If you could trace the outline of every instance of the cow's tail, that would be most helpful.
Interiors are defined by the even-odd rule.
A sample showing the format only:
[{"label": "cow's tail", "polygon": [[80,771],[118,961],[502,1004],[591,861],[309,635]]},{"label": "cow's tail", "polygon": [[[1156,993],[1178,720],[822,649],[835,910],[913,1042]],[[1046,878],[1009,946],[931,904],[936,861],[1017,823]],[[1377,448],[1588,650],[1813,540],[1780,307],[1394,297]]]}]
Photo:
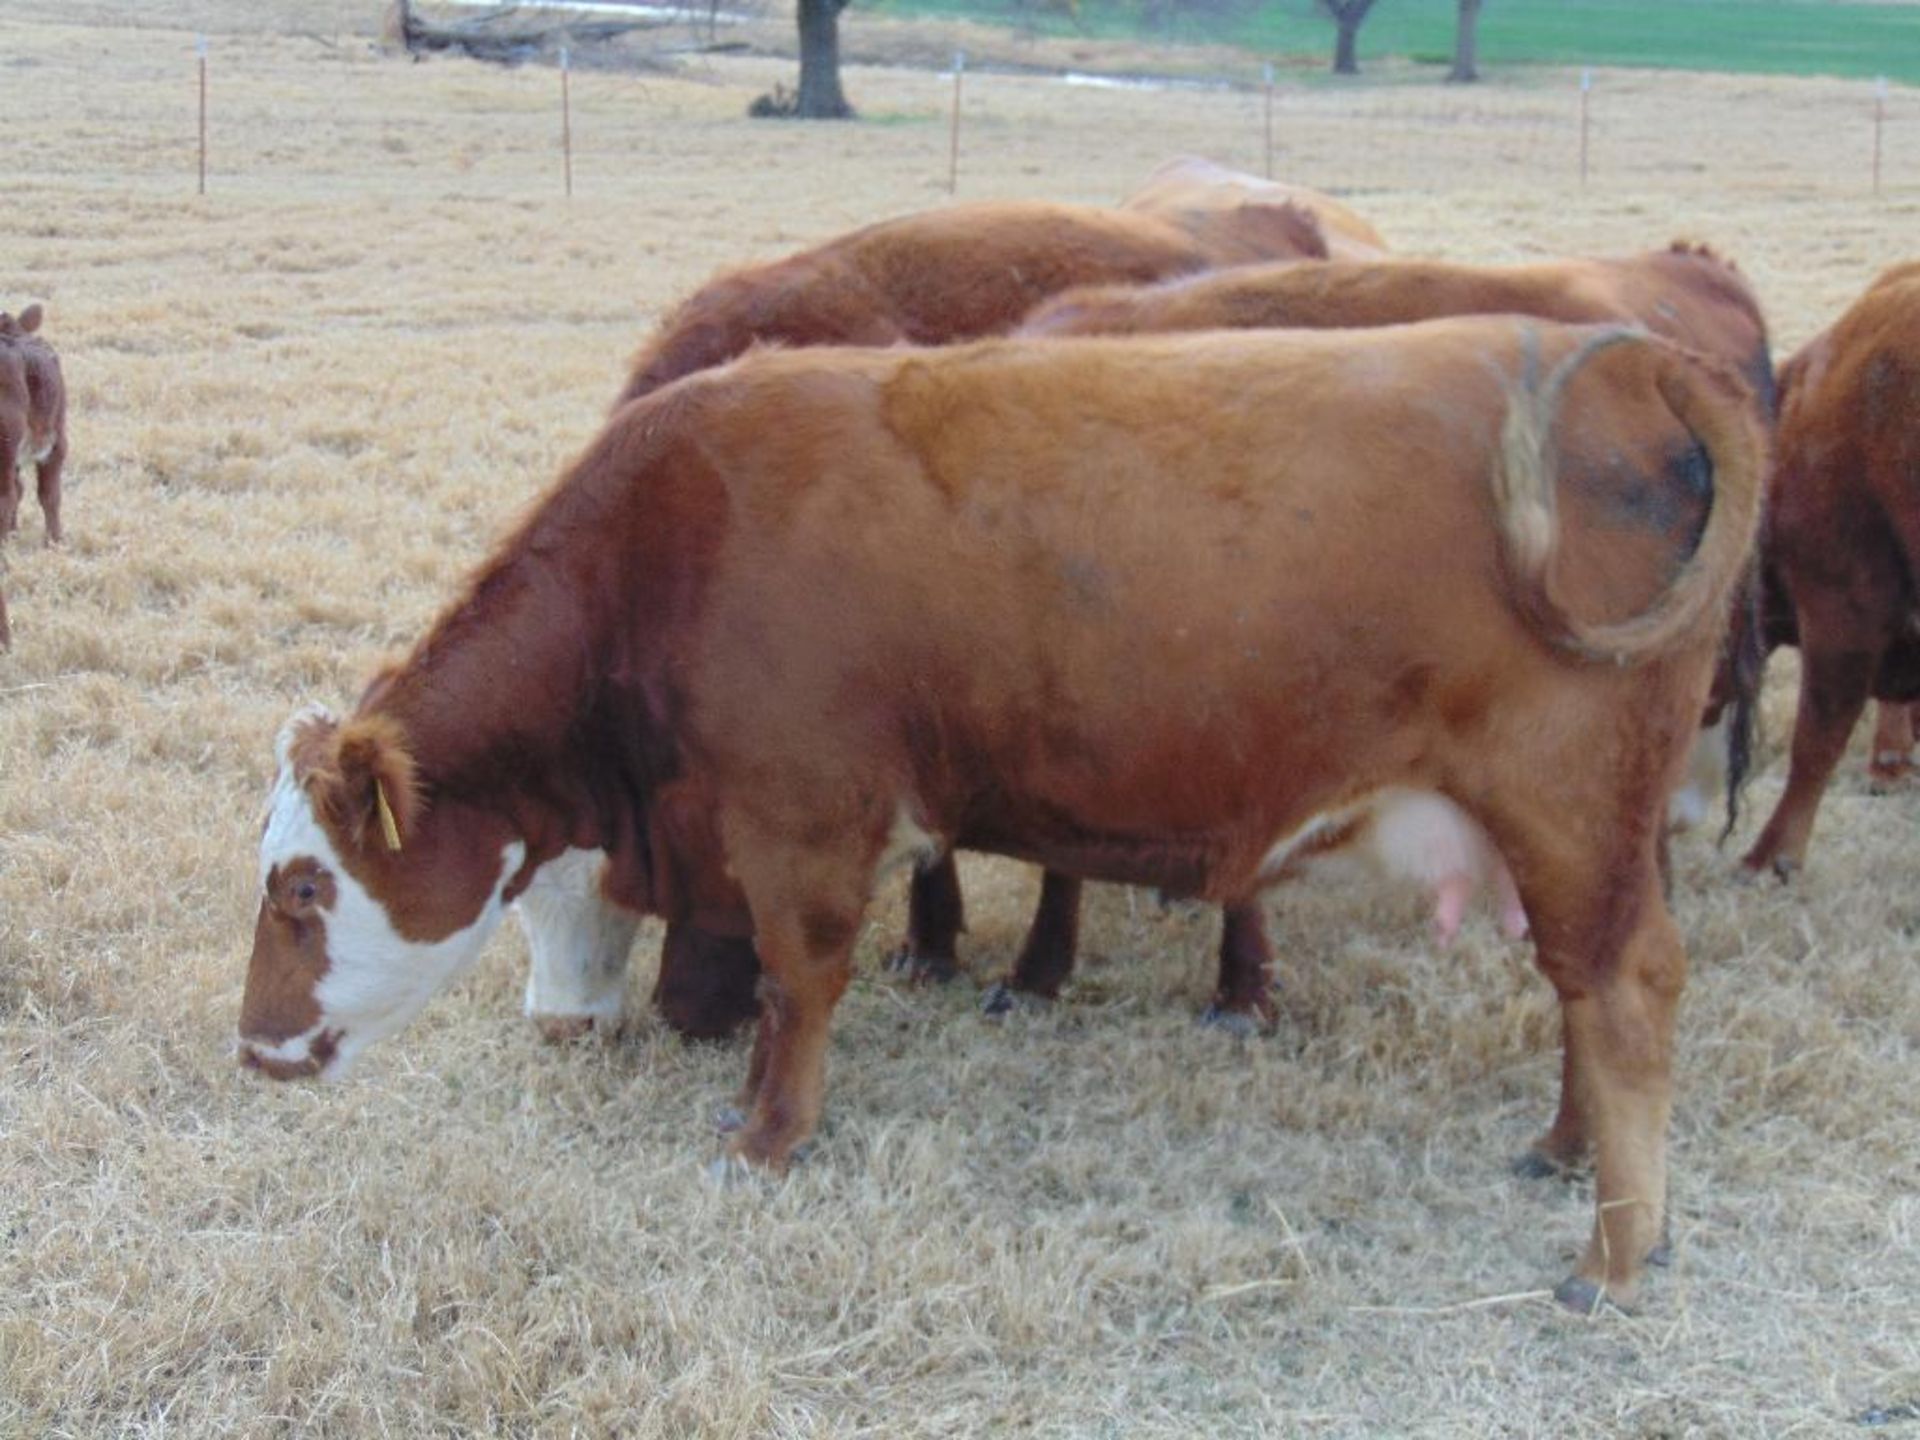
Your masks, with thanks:
[{"label": "cow's tail", "polygon": [[[1510,401],[1492,481],[1505,561],[1515,601],[1539,634],[1553,646],[1582,659],[1627,664],[1657,656],[1694,631],[1710,613],[1717,631],[1723,624],[1732,589],[1747,566],[1763,498],[1765,443],[1743,383],[1729,367],[1662,343],[1639,329],[1615,327],[1588,337],[1540,382],[1536,343],[1531,330],[1526,337],[1526,376]],[[1693,554],[1663,592],[1642,612],[1625,620],[1590,622],[1569,613],[1550,592],[1549,578],[1560,537],[1556,467],[1551,435],[1567,386],[1580,369],[1600,352],[1627,343],[1656,345],[1661,351],[1655,383],[1663,400],[1703,447],[1710,467],[1711,508]]]}]

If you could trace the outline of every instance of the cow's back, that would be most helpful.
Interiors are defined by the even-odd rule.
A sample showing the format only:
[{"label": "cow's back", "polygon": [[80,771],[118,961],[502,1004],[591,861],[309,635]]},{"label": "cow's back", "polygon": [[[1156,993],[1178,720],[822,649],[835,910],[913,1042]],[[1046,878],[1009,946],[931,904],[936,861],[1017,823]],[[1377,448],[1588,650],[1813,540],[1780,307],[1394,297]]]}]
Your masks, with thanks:
[{"label": "cow's back", "polygon": [[1208,211],[1230,211],[1247,207],[1297,204],[1315,216],[1325,235],[1331,258],[1361,260],[1378,258],[1387,253],[1388,246],[1373,225],[1349,207],[1322,192],[1237,171],[1197,156],[1172,159],[1155,170],[1143,185],[1120,202],[1125,209],[1161,216]]},{"label": "cow's back", "polygon": [[1326,250],[1317,225],[1297,208],[1261,207],[1240,214],[1196,216],[1188,224],[1152,215],[1035,201],[956,206],[883,221],[845,234],[797,255],[718,276],[666,317],[636,357],[620,403],[761,345],[803,347],[827,345],[946,344],[1008,331],[1038,303],[1072,286],[1103,283],[1141,284],[1218,265],[1277,256],[1323,255]]}]

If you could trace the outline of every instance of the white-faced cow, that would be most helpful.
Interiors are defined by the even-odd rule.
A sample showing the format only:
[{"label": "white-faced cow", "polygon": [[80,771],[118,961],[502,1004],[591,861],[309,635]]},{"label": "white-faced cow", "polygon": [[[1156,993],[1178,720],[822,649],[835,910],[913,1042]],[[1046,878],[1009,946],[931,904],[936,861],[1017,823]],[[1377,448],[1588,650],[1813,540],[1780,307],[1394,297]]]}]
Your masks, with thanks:
[{"label": "white-faced cow", "polygon": [[240,1024],[243,1060],[276,1076],[334,1073],[475,957],[506,906],[572,850],[607,854],[603,893],[615,904],[683,920],[703,910],[753,937],[763,966],[761,1015],[731,1156],[779,1170],[814,1130],[823,1104],[827,1031],[877,877],[890,865],[960,846],[1214,901],[1245,904],[1304,853],[1364,826],[1406,794],[1442,796],[1480,826],[1512,873],[1564,1017],[1567,1080],[1542,1153],[1597,1161],[1594,1236],[1560,1295],[1577,1308],[1631,1296],[1663,1231],[1674,1012],[1686,961],[1657,873],[1666,797],[1685,761],[1759,509],[1764,440],[1733,370],[1634,333],[1477,318],[1366,332],[1227,335],[758,354],[625,407],[402,661],[379,675],[346,718],[297,717],[285,728],[259,870],[263,888]]}]

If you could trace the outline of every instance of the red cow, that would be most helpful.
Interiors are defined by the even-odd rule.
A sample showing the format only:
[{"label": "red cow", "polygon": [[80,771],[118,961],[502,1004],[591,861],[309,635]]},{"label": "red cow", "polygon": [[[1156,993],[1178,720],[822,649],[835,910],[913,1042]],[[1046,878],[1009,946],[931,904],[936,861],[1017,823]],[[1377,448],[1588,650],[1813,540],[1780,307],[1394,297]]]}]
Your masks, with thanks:
[{"label": "red cow", "polygon": [[[1802,349],[1781,369],[1779,442],[1763,547],[1768,645],[1798,643],[1802,652],[1802,680],[1787,783],[1777,807],[1744,860],[1748,867],[1788,876],[1803,865],[1821,795],[1869,697],[1901,707],[1920,698],[1920,432],[1920,264],[1907,264],[1884,273],[1833,326]],[[1898,709],[1884,717],[1875,753],[1898,750],[1903,761]]]},{"label": "red cow", "polygon": [[1178,157],[1156,169],[1141,188],[1122,200],[1122,209],[1163,216],[1294,202],[1313,214],[1322,227],[1331,258],[1346,260],[1378,259],[1386,255],[1388,248],[1376,229],[1359,214],[1321,192],[1236,171],[1200,157]]},{"label": "red cow", "polygon": [[889,865],[958,845],[1220,902],[1245,903],[1307,851],[1332,848],[1412,795],[1442,795],[1480,825],[1514,875],[1564,1018],[1566,1082],[1542,1155],[1597,1160],[1594,1236],[1560,1297],[1577,1308],[1630,1297],[1663,1232],[1673,1016],[1686,962],[1657,874],[1666,796],[1684,762],[1759,511],[1764,438],[1735,372],[1647,337],[1491,318],[1355,333],[1229,335],[760,354],[624,408],[401,662],[379,674],[346,720],[305,713],[284,728],[259,865],[263,892],[240,1019],[243,1062],[279,1077],[339,1072],[475,958],[505,907],[568,851],[604,851],[608,902],[681,920],[707,913],[755,937],[765,999],[731,1156],[779,1170],[814,1130],[823,1104],[827,1030],[876,879]]},{"label": "red cow", "polygon": [[[60,513],[61,477],[67,450],[65,387],[58,358],[52,347],[37,333],[42,320],[42,308],[35,303],[15,317],[0,311],[0,541],[17,529],[24,488],[20,470],[28,463],[36,464],[37,493],[45,524],[45,543],[54,544],[61,538]],[[11,638],[4,597],[0,595],[0,648],[6,648]]]}]

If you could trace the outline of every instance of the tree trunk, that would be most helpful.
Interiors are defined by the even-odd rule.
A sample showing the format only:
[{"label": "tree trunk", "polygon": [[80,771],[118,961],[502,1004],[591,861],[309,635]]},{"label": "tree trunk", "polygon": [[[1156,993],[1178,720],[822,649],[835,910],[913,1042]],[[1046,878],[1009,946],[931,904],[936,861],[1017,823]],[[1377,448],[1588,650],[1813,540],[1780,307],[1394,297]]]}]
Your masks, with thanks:
[{"label": "tree trunk", "polygon": [[1376,0],[1322,0],[1323,6],[1336,22],[1336,45],[1332,73],[1343,75],[1355,75],[1359,73],[1356,45],[1358,32]]},{"label": "tree trunk", "polygon": [[838,19],[848,0],[798,0],[800,64],[799,90],[795,113],[800,118],[850,118],[855,114],[842,92],[839,72]]},{"label": "tree trunk", "polygon": [[1477,23],[1483,0],[1458,0],[1456,43],[1453,65],[1447,78],[1449,82],[1462,83],[1477,81]]}]

